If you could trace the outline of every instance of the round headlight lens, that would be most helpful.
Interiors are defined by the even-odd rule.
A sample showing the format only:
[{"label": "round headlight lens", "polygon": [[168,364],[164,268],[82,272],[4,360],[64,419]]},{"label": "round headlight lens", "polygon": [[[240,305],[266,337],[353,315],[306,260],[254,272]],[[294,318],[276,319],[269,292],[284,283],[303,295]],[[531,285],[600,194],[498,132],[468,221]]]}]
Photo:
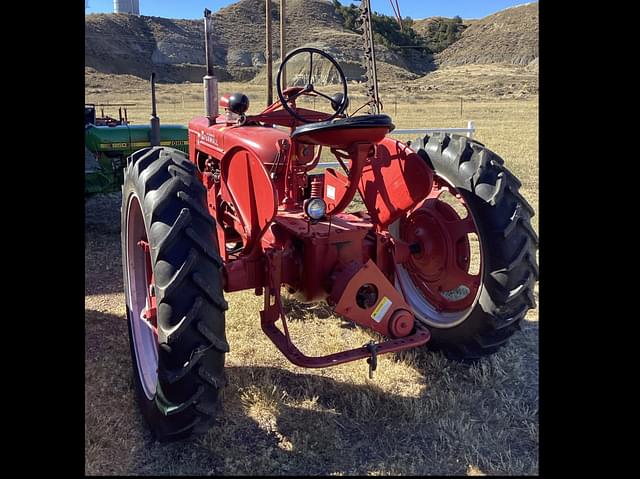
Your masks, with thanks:
[{"label": "round headlight lens", "polygon": [[325,216],[326,210],[326,205],[325,201],[321,198],[312,198],[306,202],[305,208],[305,212],[310,218],[314,220],[318,220]]}]

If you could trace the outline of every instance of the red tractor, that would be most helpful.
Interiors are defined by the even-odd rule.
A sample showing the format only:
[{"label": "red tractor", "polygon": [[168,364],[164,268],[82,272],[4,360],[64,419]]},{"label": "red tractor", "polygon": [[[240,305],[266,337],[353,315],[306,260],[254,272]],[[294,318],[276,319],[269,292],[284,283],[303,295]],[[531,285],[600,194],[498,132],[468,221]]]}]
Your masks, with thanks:
[{"label": "red tractor", "polygon": [[[142,410],[156,437],[166,441],[207,430],[221,404],[220,392],[226,383],[224,360],[229,348],[225,335],[225,301],[223,293],[250,289],[265,298],[260,317],[261,329],[290,361],[302,367],[321,368],[367,358],[371,372],[379,355],[425,346],[466,362],[494,352],[516,331],[527,310],[536,306],[532,290],[538,275],[536,261],[537,237],[529,222],[534,212],[518,191],[521,182],[505,168],[503,160],[480,143],[463,136],[436,134],[406,144],[387,136],[395,129],[390,116],[377,113],[377,84],[369,114],[347,116],[347,81],[338,63],[328,53],[312,48],[295,49],[282,62],[276,79],[278,99],[257,115],[248,115],[249,99],[243,94],[224,95],[217,103],[217,85],[212,71],[210,36],[212,16],[205,10],[205,33],[207,37],[206,115],[189,122],[189,155],[169,147],[155,146],[138,151],[128,158],[123,188],[122,221],[123,269],[134,376]],[[303,355],[289,333],[281,299],[283,286],[301,302],[326,301],[340,317],[379,333],[385,340],[319,357]],[[341,92],[328,96],[314,82],[314,59],[329,62],[336,71]],[[301,86],[285,86],[282,71],[308,58],[311,71]],[[329,150],[341,168],[316,172],[322,151]],[[329,112],[301,107],[304,96],[326,103]],[[357,192],[365,210],[346,213]],[[218,116],[218,104],[227,112]]]}]

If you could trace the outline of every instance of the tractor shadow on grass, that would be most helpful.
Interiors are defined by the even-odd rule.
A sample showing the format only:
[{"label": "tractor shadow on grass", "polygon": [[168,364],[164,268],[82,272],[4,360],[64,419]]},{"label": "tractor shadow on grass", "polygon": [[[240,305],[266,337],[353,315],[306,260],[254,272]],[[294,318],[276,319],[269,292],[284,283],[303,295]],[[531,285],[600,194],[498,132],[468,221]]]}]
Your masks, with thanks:
[{"label": "tractor shadow on grass", "polygon": [[85,474],[90,475],[181,475],[198,475],[220,473],[220,462],[198,443],[197,439],[169,444],[161,444],[154,440],[143,421],[135,401],[126,317],[85,309]]},{"label": "tractor shadow on grass", "polygon": [[405,396],[384,391],[375,381],[359,384],[340,381],[312,372],[297,373],[284,368],[237,366],[227,367],[229,385],[225,391],[224,410],[207,434],[187,441],[165,444],[155,442],[145,427],[134,400],[126,323],[123,317],[86,310],[85,404],[85,453],[87,474],[223,474],[280,475],[389,473],[394,474],[466,474],[471,466],[490,474],[537,474],[537,323],[528,323],[503,351],[472,366],[452,363],[438,354],[420,353],[411,358],[412,365],[424,375],[424,386],[418,395]]}]

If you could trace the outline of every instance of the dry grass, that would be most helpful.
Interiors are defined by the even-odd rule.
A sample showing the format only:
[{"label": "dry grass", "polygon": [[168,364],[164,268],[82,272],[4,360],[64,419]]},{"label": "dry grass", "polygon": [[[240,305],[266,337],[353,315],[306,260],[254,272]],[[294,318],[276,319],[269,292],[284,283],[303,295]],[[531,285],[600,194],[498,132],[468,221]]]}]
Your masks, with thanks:
[{"label": "dry grass", "polygon": [[[521,330],[501,352],[469,368],[424,350],[380,357],[375,380],[369,381],[364,360],[323,370],[308,370],[291,365],[259,330],[261,299],[248,292],[227,295],[230,305],[227,315],[227,337],[232,349],[227,358],[230,385],[225,392],[225,412],[205,437],[166,446],[152,441],[134,404],[122,289],[119,236],[119,197],[91,199],[87,204],[86,283],[86,474],[98,474],[353,475],[427,475],[538,474],[538,327],[536,310],[529,312]],[[466,119],[474,119],[478,128],[477,138],[504,158],[508,167],[523,181],[522,192],[537,211],[538,146],[537,139],[537,99],[466,101],[461,119],[458,102],[433,97],[399,105],[395,116],[392,101],[386,108],[399,127],[466,126]],[[322,307],[312,309],[289,304],[292,335],[306,354],[319,354],[360,346],[372,338],[366,331],[346,328]],[[159,113],[163,122],[183,122],[201,113],[200,85],[159,85]],[[147,93],[115,89],[108,83],[87,91],[87,101],[137,101],[141,107],[129,109],[129,116],[139,123],[148,121]],[[262,87],[249,85],[222,84],[220,91],[242,90],[252,97],[252,112],[261,105]],[[193,95],[191,103],[181,104],[181,95]]]}]

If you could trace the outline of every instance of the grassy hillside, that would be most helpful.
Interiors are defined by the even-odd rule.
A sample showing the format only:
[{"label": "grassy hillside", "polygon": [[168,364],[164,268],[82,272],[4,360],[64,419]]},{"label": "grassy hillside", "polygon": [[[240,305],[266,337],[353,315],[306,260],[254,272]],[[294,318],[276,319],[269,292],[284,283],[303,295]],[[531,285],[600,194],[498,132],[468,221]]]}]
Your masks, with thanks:
[{"label": "grassy hillside", "polygon": [[438,57],[438,64],[444,66],[466,64],[484,64],[507,63],[521,65],[526,65],[538,58],[538,36],[539,32],[538,19],[538,3],[536,2],[503,10],[475,22],[464,31],[459,40],[443,51]]}]

